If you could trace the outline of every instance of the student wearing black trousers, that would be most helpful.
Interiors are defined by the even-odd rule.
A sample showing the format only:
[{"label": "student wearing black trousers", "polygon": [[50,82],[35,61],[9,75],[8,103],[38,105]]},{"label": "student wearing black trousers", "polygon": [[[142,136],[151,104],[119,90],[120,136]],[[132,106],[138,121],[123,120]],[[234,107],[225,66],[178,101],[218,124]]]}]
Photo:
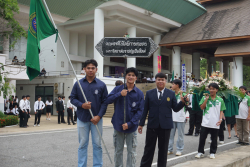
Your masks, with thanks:
[{"label": "student wearing black trousers", "polygon": [[34,128],[37,124],[38,128],[40,125],[40,120],[42,112],[42,111],[45,107],[45,105],[43,101],[41,101],[41,96],[38,96],[38,100],[36,101],[34,105],[35,117]]},{"label": "student wearing black trousers", "polygon": [[20,127],[25,128],[27,128],[27,117],[26,106],[25,99],[26,101],[26,96],[22,96],[22,101],[21,99],[19,104],[20,108],[20,112],[19,110],[20,116]]},{"label": "student wearing black trousers", "polygon": [[[27,122],[28,124],[28,120],[30,117],[30,110],[31,112],[30,104],[30,100],[29,102],[30,96],[28,95],[27,94],[25,102],[26,104],[27,118]],[[14,99],[14,101],[15,101],[15,100]],[[27,126],[28,126],[29,125],[27,125]]]},{"label": "student wearing black trousers", "polygon": [[67,103],[67,108],[68,118],[67,119],[68,125],[72,125],[70,123],[70,118],[73,124],[74,126],[75,124],[73,120],[73,106],[70,101],[70,96],[67,98],[69,99]]},{"label": "student wearing black trousers", "polygon": [[[66,123],[64,120],[64,106],[61,96],[58,96],[58,101],[56,103],[56,107],[58,115],[58,124],[62,123]],[[60,119],[61,117],[61,121]]]}]

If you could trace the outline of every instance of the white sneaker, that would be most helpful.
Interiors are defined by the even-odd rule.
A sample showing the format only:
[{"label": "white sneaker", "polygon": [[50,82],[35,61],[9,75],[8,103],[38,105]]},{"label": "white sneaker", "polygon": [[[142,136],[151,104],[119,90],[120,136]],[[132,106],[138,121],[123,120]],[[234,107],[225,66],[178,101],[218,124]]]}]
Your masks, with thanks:
[{"label": "white sneaker", "polygon": [[34,128],[36,125],[35,123]]},{"label": "white sneaker", "polygon": [[48,120],[48,118],[45,119]]},{"label": "white sneaker", "polygon": [[40,124],[36,125],[39,127],[40,127]]},{"label": "white sneaker", "polygon": [[224,141],[219,141],[219,144],[224,144]]},{"label": "white sneaker", "polygon": [[50,117],[48,120],[50,121]]},{"label": "white sneaker", "polygon": [[195,158],[199,158],[198,159],[205,156],[204,155],[203,153],[198,153],[195,157]]},{"label": "white sneaker", "polygon": [[181,156],[183,154],[181,152],[177,151],[176,154],[176,156]]},{"label": "white sneaker", "polygon": [[210,154],[210,159],[215,159],[215,154]]},{"label": "white sneaker", "polygon": [[168,151],[168,155],[173,154],[173,152],[172,151]]},{"label": "white sneaker", "polygon": [[127,146],[128,145],[124,144],[124,148],[127,148]]},{"label": "white sneaker", "polygon": [[207,142],[210,144],[213,142],[210,140]]}]

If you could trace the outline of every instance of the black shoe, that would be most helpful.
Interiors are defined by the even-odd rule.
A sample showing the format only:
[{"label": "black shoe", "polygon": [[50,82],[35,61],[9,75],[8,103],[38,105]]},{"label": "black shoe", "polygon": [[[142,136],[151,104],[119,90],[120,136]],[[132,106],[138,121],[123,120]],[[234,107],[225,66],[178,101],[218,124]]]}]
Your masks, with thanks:
[{"label": "black shoe", "polygon": [[244,143],[242,142],[239,142],[235,144],[239,145],[242,145]]},{"label": "black shoe", "polygon": [[58,124],[61,124],[59,121]]},{"label": "black shoe", "polygon": [[67,125],[72,125],[70,123]]},{"label": "black shoe", "polygon": [[74,126],[76,123],[73,123]]},{"label": "black shoe", "polygon": [[64,124],[66,124],[66,122],[61,122]]},{"label": "black shoe", "polygon": [[242,143],[241,145],[245,146],[249,145],[249,143]]},{"label": "black shoe", "polygon": [[195,133],[195,136],[199,136],[199,133]]},{"label": "black shoe", "polygon": [[27,126],[23,126],[20,128],[27,128]]},{"label": "black shoe", "polygon": [[192,136],[194,134],[188,133],[184,135],[188,136]]}]

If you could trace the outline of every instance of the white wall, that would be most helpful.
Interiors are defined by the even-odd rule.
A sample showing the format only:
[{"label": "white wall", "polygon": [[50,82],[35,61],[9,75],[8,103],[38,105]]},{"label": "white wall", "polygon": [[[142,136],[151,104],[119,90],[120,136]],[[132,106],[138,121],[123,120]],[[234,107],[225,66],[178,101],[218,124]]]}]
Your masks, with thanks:
[{"label": "white wall", "polygon": [[86,39],[86,35],[84,34],[77,34],[79,35],[78,38],[78,55],[84,57],[86,57],[86,41],[87,43]]},{"label": "white wall", "polygon": [[93,35],[87,35],[86,46],[86,57],[90,58],[94,58],[94,48],[93,50],[94,46],[94,39]]},{"label": "white wall", "polygon": [[19,61],[25,60],[23,59],[26,59],[27,42],[27,39],[25,37],[21,37],[21,39],[17,40],[17,42],[14,47],[15,48],[11,48],[9,55],[9,59],[13,59],[15,57],[13,56],[18,56],[16,57],[20,60]]},{"label": "white wall", "polygon": [[76,55],[78,55],[78,33],[74,32],[70,32],[69,38],[70,36],[69,41],[69,54]]}]

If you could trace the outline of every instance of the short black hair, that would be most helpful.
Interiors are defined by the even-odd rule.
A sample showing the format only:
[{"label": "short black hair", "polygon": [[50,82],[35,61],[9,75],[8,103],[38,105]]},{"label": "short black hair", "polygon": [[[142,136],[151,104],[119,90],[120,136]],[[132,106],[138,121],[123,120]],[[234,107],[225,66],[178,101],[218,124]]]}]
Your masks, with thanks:
[{"label": "short black hair", "polygon": [[18,98],[18,96],[15,96],[15,98]]},{"label": "short black hair", "polygon": [[218,84],[214,83],[210,83],[208,86],[208,88],[212,87],[218,90],[219,90],[219,88]]},{"label": "short black hair", "polygon": [[62,98],[65,98],[65,96],[62,96]]},{"label": "short black hair", "polygon": [[58,98],[61,98],[61,96],[58,96]]},{"label": "short black hair", "polygon": [[67,97],[70,99],[71,97],[72,96]]},{"label": "short black hair", "polygon": [[24,96],[23,94],[22,99],[26,98],[25,94]]},{"label": "short black hair", "polygon": [[247,94],[250,93],[250,91],[247,91]]},{"label": "short black hair", "polygon": [[177,79],[176,78],[173,82],[174,84],[179,85],[179,89],[180,88],[182,87],[182,83],[181,80]]},{"label": "short black hair", "polygon": [[37,99],[41,98],[41,96],[38,96]]},{"label": "short black hair", "polygon": [[240,86],[239,89],[245,89],[243,90],[247,91],[247,87],[243,86]]},{"label": "short black hair", "polygon": [[201,82],[203,80],[199,79],[198,81]]},{"label": "short black hair", "polygon": [[12,100],[15,102],[16,102],[16,99]]},{"label": "short black hair", "polygon": [[133,72],[137,78],[138,74],[138,70],[136,68],[132,67],[128,68],[126,70],[126,75],[131,72]]},{"label": "short black hair", "polygon": [[167,79],[167,76],[163,73],[158,73],[155,75],[155,79],[159,78],[163,78]]},{"label": "short black hair", "polygon": [[26,99],[28,97],[30,97],[30,95],[26,95]]},{"label": "short black hair", "polygon": [[120,80],[118,80],[115,82],[115,86],[118,86],[123,84],[124,83]]},{"label": "short black hair", "polygon": [[85,69],[87,66],[87,65],[92,64],[96,67],[98,66],[98,64],[96,60],[92,59],[85,61],[84,66]]}]

